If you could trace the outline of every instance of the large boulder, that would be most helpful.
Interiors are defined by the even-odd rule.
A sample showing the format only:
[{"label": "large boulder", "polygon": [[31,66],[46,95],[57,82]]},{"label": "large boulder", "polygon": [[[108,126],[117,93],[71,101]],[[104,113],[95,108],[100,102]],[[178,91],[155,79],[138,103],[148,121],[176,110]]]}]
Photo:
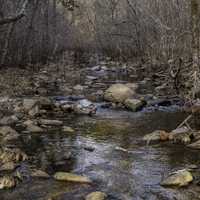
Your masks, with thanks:
[{"label": "large boulder", "polygon": [[92,183],[92,181],[88,178],[87,177],[74,174],[65,172],[58,172],[54,174],[54,179],[58,180],[59,181],[67,181],[71,182],[84,183]]},{"label": "large boulder", "polygon": [[161,182],[161,185],[167,187],[181,187],[186,186],[191,182],[193,181],[193,177],[192,175],[188,170],[184,169],[183,170],[179,170],[173,173],[172,173],[165,179]]},{"label": "large boulder", "polygon": [[[134,84],[115,84],[111,85],[105,92],[104,97],[105,100],[116,103],[122,103],[127,99],[132,97],[135,93],[135,91],[137,87],[136,86],[138,85]],[[135,86],[135,87],[132,86],[136,85]]]},{"label": "large boulder", "polygon": [[101,192],[93,192],[89,194],[88,194],[85,199],[86,200],[104,200],[108,197],[107,196],[105,193]]},{"label": "large boulder", "polygon": [[134,112],[136,112],[142,109],[145,104],[145,102],[141,100],[135,99],[126,99],[124,103],[125,107],[130,110]]}]

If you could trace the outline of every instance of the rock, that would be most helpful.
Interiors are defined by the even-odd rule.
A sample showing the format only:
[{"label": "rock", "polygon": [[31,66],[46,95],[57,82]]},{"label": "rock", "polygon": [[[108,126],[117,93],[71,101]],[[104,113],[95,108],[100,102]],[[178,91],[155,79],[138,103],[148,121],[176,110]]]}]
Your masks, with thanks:
[{"label": "rock", "polygon": [[96,149],[95,148],[90,146],[86,146],[85,145],[84,150],[91,152],[92,152]]},{"label": "rock", "polygon": [[197,141],[191,144],[187,145],[187,147],[194,149],[200,149],[200,140]]},{"label": "rock", "polygon": [[194,134],[193,132],[186,127],[182,127],[177,129],[176,129],[171,132],[169,136],[169,139],[174,141],[175,142],[186,144],[191,142],[191,141],[194,136],[193,134]]},{"label": "rock", "polygon": [[40,109],[48,110],[52,110],[54,106],[54,104],[52,100],[46,97],[40,97],[39,99],[40,105]]},{"label": "rock", "polygon": [[10,162],[5,163],[0,166],[0,171],[12,171],[18,166],[13,162],[12,161]]},{"label": "rock", "polygon": [[105,92],[104,95],[104,99],[111,102],[118,103],[122,103],[127,99],[132,97],[135,93],[135,91],[131,89],[131,88],[124,84],[113,84],[115,85],[111,85]]},{"label": "rock", "polygon": [[101,192],[93,192],[89,194],[88,194],[85,199],[86,200],[104,200],[108,197],[107,196],[105,193]]},{"label": "rock", "polygon": [[23,102],[23,108],[24,108],[26,112],[30,111],[34,106],[38,104],[38,99],[24,99]]},{"label": "rock", "polygon": [[148,143],[152,142],[151,141],[155,142],[160,141],[165,141],[169,139],[169,133],[165,132],[167,131],[159,130],[157,130],[153,132],[144,136],[143,139],[145,141]]},{"label": "rock", "polygon": [[63,172],[58,172],[54,174],[54,179],[58,180],[59,181],[67,181],[71,182],[84,183],[92,183],[92,182],[89,178],[82,176],[77,175],[75,174]]},{"label": "rock", "polygon": [[185,169],[184,170],[180,170],[173,173],[169,175],[166,179],[161,182],[161,184],[162,186],[171,187],[175,186],[178,187],[186,186],[191,182],[193,181],[193,177],[191,173]]},{"label": "rock", "polygon": [[18,137],[19,135],[15,130],[8,126],[2,126],[4,127],[0,127],[0,134],[3,136],[12,135]]},{"label": "rock", "polygon": [[28,132],[35,133],[40,133],[44,131],[42,128],[38,126],[33,124],[29,124],[26,129]]},{"label": "rock", "polygon": [[53,126],[62,126],[63,124],[63,122],[58,120],[52,120],[44,119],[40,119],[39,122],[40,125]]},{"label": "rock", "polygon": [[38,105],[36,105],[30,109],[28,113],[30,116],[35,117],[39,115],[40,114],[40,110]]},{"label": "rock", "polygon": [[70,127],[66,126],[65,125],[62,129],[63,132],[74,133],[76,131]]},{"label": "rock", "polygon": [[18,118],[14,115],[12,116],[7,116],[3,117],[0,121],[0,125],[14,125],[19,121]]},{"label": "rock", "polygon": [[43,178],[50,178],[49,174],[48,174],[45,172],[41,170],[36,170],[32,171],[31,175],[32,177]]},{"label": "rock", "polygon": [[1,177],[0,180],[0,189],[8,189],[12,188],[16,186],[16,182],[14,178],[10,176],[3,176],[5,177]]},{"label": "rock", "polygon": [[4,149],[1,153],[0,158],[0,162],[3,164],[10,162],[12,162],[16,163],[22,161],[24,161],[28,159],[28,157],[24,152],[19,149],[6,149],[8,148]]},{"label": "rock", "polygon": [[33,125],[35,122],[31,120],[25,120],[27,121],[23,122],[23,125],[26,126]]},{"label": "rock", "polygon": [[126,107],[128,109],[134,112],[141,110],[142,108],[145,104],[145,102],[137,99],[126,99],[124,103],[124,104]]},{"label": "rock", "polygon": [[97,109],[95,105],[91,102],[89,100],[83,99],[84,100],[79,100],[73,107],[74,112],[78,114],[80,114],[91,115],[96,113],[96,109]]}]

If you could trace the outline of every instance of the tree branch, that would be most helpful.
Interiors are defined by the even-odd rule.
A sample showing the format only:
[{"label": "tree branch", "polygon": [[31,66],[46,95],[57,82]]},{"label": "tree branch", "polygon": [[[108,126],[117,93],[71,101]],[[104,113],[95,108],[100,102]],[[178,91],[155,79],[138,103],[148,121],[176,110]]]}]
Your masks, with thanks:
[{"label": "tree branch", "polygon": [[26,7],[27,7],[29,0],[25,0],[20,11],[19,10],[19,14],[18,12],[15,16],[5,18],[0,20],[0,25],[2,25],[18,21],[19,20],[25,16]]}]

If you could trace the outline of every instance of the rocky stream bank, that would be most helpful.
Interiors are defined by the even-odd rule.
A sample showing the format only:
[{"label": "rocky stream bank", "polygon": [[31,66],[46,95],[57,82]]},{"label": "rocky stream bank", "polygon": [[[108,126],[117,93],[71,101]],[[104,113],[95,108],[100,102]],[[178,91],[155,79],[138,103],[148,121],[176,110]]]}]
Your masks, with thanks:
[{"label": "rocky stream bank", "polygon": [[[193,129],[186,123],[180,124],[192,111],[184,110],[184,101],[176,95],[160,95],[160,86],[154,87],[151,79],[147,78],[138,81],[135,74],[130,69],[123,66],[118,68],[108,67],[105,62],[100,65],[81,70],[82,74],[70,69],[68,74],[56,73],[54,67],[43,69],[32,77],[25,73],[13,75],[13,80],[6,80],[7,73],[2,77],[0,105],[0,141],[1,145],[0,154],[0,195],[1,199],[9,200],[13,199],[24,200],[30,199],[37,200],[43,199],[50,200],[72,199],[101,200],[108,199],[112,200],[151,199],[199,199],[199,179],[200,171],[198,153],[200,146],[200,134],[198,130]],[[162,90],[168,89],[162,86]]]}]

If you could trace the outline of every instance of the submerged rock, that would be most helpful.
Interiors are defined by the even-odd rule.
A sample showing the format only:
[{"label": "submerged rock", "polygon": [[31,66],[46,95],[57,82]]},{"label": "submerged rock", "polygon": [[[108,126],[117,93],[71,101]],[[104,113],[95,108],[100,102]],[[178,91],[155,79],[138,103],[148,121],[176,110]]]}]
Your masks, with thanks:
[{"label": "submerged rock", "polygon": [[104,97],[105,100],[116,103],[122,103],[127,99],[132,97],[135,93],[135,91],[131,88],[129,88],[131,87],[124,84],[113,84],[115,85],[111,85],[105,92]]},{"label": "submerged rock", "polygon": [[1,177],[0,180],[0,189],[8,189],[12,188],[16,186],[16,182],[14,178],[10,176],[3,176],[5,177]]},{"label": "submerged rock", "polygon": [[92,181],[87,177],[82,176],[70,173],[62,172],[58,172],[54,174],[54,179],[58,180],[59,181],[67,181],[71,182],[84,183],[92,183]]},{"label": "submerged rock", "polygon": [[108,197],[107,196],[105,193],[101,192],[93,192],[89,194],[88,194],[85,199],[86,200],[104,200]]},{"label": "submerged rock", "polygon": [[193,177],[191,173],[185,169],[181,170],[179,170],[169,175],[166,179],[161,182],[161,185],[167,187],[181,187],[186,186],[191,182],[193,181]]},{"label": "submerged rock", "polygon": [[141,108],[142,110],[142,108],[145,104],[145,102],[141,100],[135,99],[126,99],[124,103],[125,107],[130,110],[134,112],[139,111]]}]

